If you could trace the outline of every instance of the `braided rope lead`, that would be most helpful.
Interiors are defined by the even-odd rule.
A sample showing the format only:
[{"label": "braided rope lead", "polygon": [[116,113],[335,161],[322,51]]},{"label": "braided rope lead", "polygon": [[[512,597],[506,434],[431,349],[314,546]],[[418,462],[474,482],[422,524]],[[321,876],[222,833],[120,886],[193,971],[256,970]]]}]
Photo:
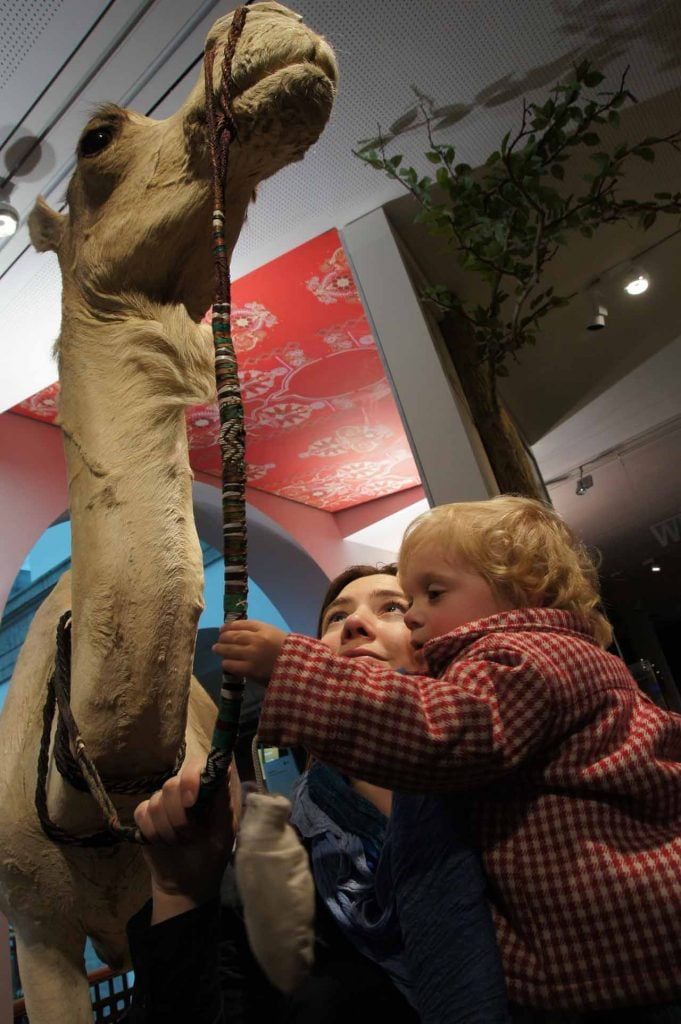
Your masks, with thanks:
[{"label": "braided rope lead", "polygon": [[[68,702],[68,682],[70,678],[71,658],[71,646],[70,639],[71,615],[70,610],[61,616],[57,630],[57,649],[54,672],[48,683],[48,693],[43,712],[43,729],[39,753],[35,797],[35,804],[42,829],[47,837],[60,844],[87,847],[100,847],[113,845],[120,842],[144,842],[135,827],[122,825],[117,811],[107,793],[93,761],[88,756]],[[76,761],[92,795],[101,809],[108,831],[102,831],[83,836],[75,836],[60,828],[50,817],[47,805],[47,780],[51,727],[56,703],[74,749]]]},{"label": "braided rope lead", "polygon": [[[222,498],[225,575],[224,602],[224,620],[228,622],[246,617],[248,580],[246,559],[245,444],[244,419],[237,365],[230,327],[230,274],[224,235],[225,215],[224,191],[227,179],[229,146],[236,134],[231,102],[233,83],[231,69],[235,49],[243,28],[247,12],[246,5],[235,9],[222,62],[222,88],[219,92],[217,112],[214,105],[213,72],[215,53],[213,48],[207,49],[204,58],[207,125],[212,167],[213,191],[213,227],[214,295],[212,318],[217,393],[220,419],[220,444],[222,460]],[[244,682],[243,678],[223,672],[219,708],[210,751],[202,776],[198,804],[204,804],[227,775],[237,737]]]}]

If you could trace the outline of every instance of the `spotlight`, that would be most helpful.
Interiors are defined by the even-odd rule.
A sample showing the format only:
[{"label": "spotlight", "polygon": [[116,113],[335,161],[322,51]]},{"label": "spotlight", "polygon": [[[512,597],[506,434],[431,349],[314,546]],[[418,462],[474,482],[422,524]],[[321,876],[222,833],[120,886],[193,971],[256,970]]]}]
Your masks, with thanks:
[{"label": "spotlight", "polygon": [[0,199],[0,237],[10,237],[16,232],[19,222],[19,215],[15,208],[6,200]]},{"label": "spotlight", "polygon": [[650,565],[650,570],[654,573],[658,573],[662,571],[661,566],[655,561],[653,561]]},{"label": "spotlight", "polygon": [[625,278],[624,289],[629,295],[636,296],[644,293],[648,288],[650,283],[650,279],[645,271],[638,267],[632,267]]},{"label": "spotlight", "polygon": [[580,496],[585,494],[587,490],[593,486],[593,479],[592,475],[583,476],[583,467],[580,467],[579,473],[579,477],[576,488],[576,494]]},{"label": "spotlight", "polygon": [[587,330],[592,331],[600,330],[606,327],[606,318],[608,314],[608,310],[603,298],[599,293],[591,291],[589,295],[591,305],[591,309],[589,321],[587,325]]}]

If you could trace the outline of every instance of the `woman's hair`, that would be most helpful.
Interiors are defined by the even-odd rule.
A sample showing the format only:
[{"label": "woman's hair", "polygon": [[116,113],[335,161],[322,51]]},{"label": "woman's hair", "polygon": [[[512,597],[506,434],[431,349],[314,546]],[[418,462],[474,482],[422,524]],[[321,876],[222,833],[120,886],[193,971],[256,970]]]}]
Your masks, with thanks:
[{"label": "woman's hair", "polygon": [[382,566],[374,566],[361,564],[350,566],[333,579],[329,585],[321,605],[317,628],[317,638],[321,637],[324,615],[326,610],[348,584],[358,579],[376,575],[388,575],[397,576],[397,563],[389,563]]},{"label": "woman's hair", "polygon": [[585,617],[599,644],[606,649],[612,641],[612,628],[600,609],[601,601],[596,567],[587,550],[552,507],[537,500],[510,495],[502,495],[485,501],[455,503],[436,507],[418,517],[406,530],[399,555],[398,565],[401,572],[416,561],[425,546],[440,548],[445,559],[448,551],[458,555],[486,580],[491,587],[517,607],[550,607],[573,611]]}]

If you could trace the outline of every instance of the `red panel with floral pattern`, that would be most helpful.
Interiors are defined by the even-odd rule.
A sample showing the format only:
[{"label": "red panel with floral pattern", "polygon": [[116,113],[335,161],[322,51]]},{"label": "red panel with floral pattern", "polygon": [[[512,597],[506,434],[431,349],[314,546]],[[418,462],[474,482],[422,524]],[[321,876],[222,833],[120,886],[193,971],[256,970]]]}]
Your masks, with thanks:
[{"label": "red panel with floral pattern", "polygon": [[[420,479],[337,232],[331,230],[236,281],[232,288],[232,331],[239,364],[246,423],[248,481],[253,487],[331,512],[419,485]],[[194,469],[220,477],[217,406],[191,407],[187,415],[191,462]],[[12,411],[52,422],[56,415],[57,383],[15,406]]]}]

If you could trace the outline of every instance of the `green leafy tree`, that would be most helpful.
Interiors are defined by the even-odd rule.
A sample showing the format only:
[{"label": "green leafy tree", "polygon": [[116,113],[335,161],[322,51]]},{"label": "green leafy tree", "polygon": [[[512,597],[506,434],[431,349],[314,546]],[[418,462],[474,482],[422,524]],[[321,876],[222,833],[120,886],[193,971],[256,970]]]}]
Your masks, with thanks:
[{"label": "green leafy tree", "polygon": [[[442,333],[500,488],[525,494],[543,493],[511,421],[499,400],[497,383],[524,347],[537,344],[541,322],[552,310],[567,305],[575,295],[561,295],[543,282],[545,268],[575,233],[590,238],[601,225],[624,221],[648,230],[660,215],[681,214],[681,193],[656,192],[646,201],[622,197],[621,188],[629,162],[636,159],[653,163],[657,148],[666,145],[680,149],[681,130],[662,138],[650,137],[605,147],[599,134],[600,126],[619,126],[620,108],[636,99],[626,88],[626,71],[615,91],[598,91],[606,77],[585,61],[575,68],[569,80],[555,86],[544,103],[523,103],[522,121],[516,133],[508,132],[479,169],[457,161],[455,146],[436,141],[432,107],[424,96],[416,94],[430,145],[424,156],[434,169],[434,177],[403,165],[402,155],[388,155],[386,138],[380,134],[354,153],[357,157],[396,180],[421,204],[416,218],[433,235],[443,240],[461,266],[479,276],[484,285],[484,300],[475,304],[464,302],[446,286],[437,283],[426,289],[423,296],[443,312]],[[589,169],[576,188],[568,186],[575,163],[582,169],[585,161]]]}]

